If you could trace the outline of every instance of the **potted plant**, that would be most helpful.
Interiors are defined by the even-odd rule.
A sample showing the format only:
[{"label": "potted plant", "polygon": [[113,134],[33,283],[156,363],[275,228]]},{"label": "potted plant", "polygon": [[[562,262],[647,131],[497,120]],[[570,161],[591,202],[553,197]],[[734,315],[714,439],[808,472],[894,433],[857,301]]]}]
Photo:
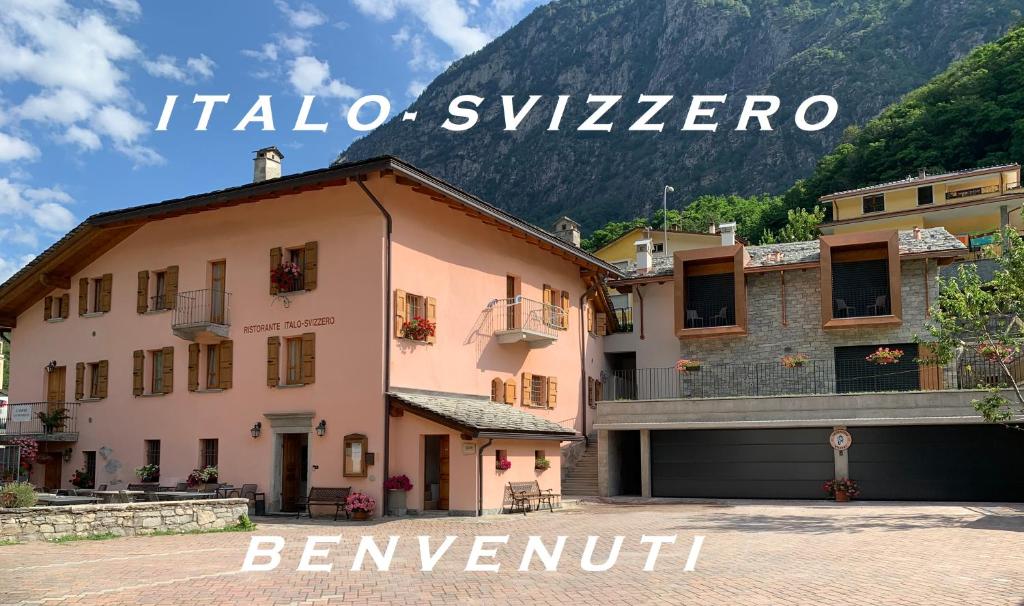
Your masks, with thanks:
[{"label": "potted plant", "polygon": [[201,487],[205,485],[217,485],[219,481],[218,472],[217,468],[213,466],[208,466],[201,469],[194,469],[188,477],[187,482],[190,487]]},{"label": "potted plant", "polygon": [[904,354],[903,350],[897,349],[892,349],[885,347],[879,347],[876,351],[866,356],[865,360],[876,365],[889,365],[898,363]]},{"label": "potted plant", "polygon": [[51,411],[41,411],[36,414],[44,428],[44,433],[49,434],[63,430],[65,421],[69,418],[66,411],[62,408]]},{"label": "potted plant", "polygon": [[135,472],[140,481],[144,483],[157,482],[159,481],[159,466],[154,464],[147,464],[135,469]]},{"label": "potted plant", "polygon": [[356,492],[349,495],[346,499],[345,510],[351,514],[353,519],[358,520],[367,520],[375,510],[376,504],[374,498],[364,493]]},{"label": "potted plant", "polygon": [[682,358],[676,362],[675,368],[679,373],[696,372],[701,370],[702,362],[696,359],[688,359]]},{"label": "potted plant", "polygon": [[416,316],[411,320],[404,322],[402,326],[402,336],[407,339],[421,341],[425,341],[429,336],[435,336],[436,324],[420,316]]},{"label": "potted plant", "polygon": [[511,468],[512,464],[511,461],[504,457],[496,460],[496,470],[501,471],[505,471]]},{"label": "potted plant", "polygon": [[298,290],[298,286],[302,275],[302,271],[297,264],[286,261],[271,270],[271,280],[278,292],[286,293]]},{"label": "potted plant", "polygon": [[809,360],[808,356],[802,353],[796,353],[798,354],[783,355],[781,359],[782,366],[786,368],[799,368],[805,366]]},{"label": "potted plant", "polygon": [[84,469],[79,469],[74,472],[70,482],[74,487],[82,489],[89,489],[94,487],[94,481],[91,475]]},{"label": "potted plant", "polygon": [[407,493],[412,490],[413,485],[408,477],[404,475],[393,476],[387,479],[384,483],[384,487],[388,492],[388,515],[403,516],[407,514]]},{"label": "potted plant", "polygon": [[838,502],[847,502],[851,499],[859,495],[859,489],[856,483],[850,479],[836,479],[825,482],[823,487],[825,491],[829,496],[834,498]]},{"label": "potted plant", "polygon": [[982,358],[989,362],[1000,362],[1008,363],[1012,362],[1017,354],[1017,348],[1013,346],[996,342],[989,342],[981,344],[977,347],[977,351]]},{"label": "potted plant", "polygon": [[543,457],[535,459],[535,469],[542,471],[549,469],[551,465],[551,461],[546,458]]}]

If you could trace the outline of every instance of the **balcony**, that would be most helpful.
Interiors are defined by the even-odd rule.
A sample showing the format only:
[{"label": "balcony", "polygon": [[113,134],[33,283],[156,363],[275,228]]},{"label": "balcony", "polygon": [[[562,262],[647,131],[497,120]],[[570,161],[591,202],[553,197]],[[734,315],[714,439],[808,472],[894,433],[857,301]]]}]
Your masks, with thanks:
[{"label": "balcony", "polygon": [[0,409],[0,443],[9,442],[14,439],[23,438],[51,442],[75,442],[78,438],[77,421],[80,404],[76,402],[33,402],[31,403],[10,403]]},{"label": "balcony", "polygon": [[178,292],[172,323],[172,331],[174,335],[185,340],[195,342],[216,343],[228,338],[230,329],[230,293],[213,289]]},{"label": "balcony", "polygon": [[614,308],[613,313],[616,319],[616,325],[610,332],[614,334],[617,333],[633,333],[633,316],[631,307],[626,307],[624,308]]},{"label": "balcony", "polygon": [[511,344],[525,342],[532,348],[542,347],[553,343],[567,324],[567,313],[559,307],[520,297],[508,299],[497,299],[490,302],[485,310],[490,329],[500,344]]},{"label": "balcony", "polygon": [[946,192],[945,197],[946,200],[952,200],[981,195],[986,194],[1000,193],[1001,189],[999,185],[991,185],[989,186],[982,186],[969,188],[956,191]]}]

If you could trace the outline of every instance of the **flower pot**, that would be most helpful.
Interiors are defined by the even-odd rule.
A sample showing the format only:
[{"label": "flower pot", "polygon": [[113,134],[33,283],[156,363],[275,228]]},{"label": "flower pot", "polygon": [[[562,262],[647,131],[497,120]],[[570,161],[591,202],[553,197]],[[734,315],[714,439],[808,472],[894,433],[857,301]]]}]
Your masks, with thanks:
[{"label": "flower pot", "polygon": [[691,366],[684,366],[685,371],[688,372],[698,372],[702,369],[700,365],[693,365]]},{"label": "flower pot", "polygon": [[841,490],[837,490],[835,494],[835,502],[849,502],[850,500],[849,494],[845,491]]},{"label": "flower pot", "polygon": [[395,516],[403,516],[407,515],[407,491],[399,489],[390,489],[388,492],[388,515]]},{"label": "flower pot", "polygon": [[352,511],[352,518],[357,521],[364,521],[369,519],[369,513],[364,511]]}]

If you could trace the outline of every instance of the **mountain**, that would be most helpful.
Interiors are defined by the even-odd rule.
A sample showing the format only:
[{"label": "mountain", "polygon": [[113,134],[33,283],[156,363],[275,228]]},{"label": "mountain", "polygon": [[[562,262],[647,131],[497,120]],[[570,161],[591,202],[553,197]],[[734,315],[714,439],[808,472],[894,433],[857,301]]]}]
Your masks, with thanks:
[{"label": "mountain", "polygon": [[[350,161],[386,153],[397,155],[510,211],[545,226],[564,213],[591,229],[610,219],[631,218],[660,205],[662,185],[673,184],[676,205],[700,194],[781,192],[813,171],[816,161],[838,143],[845,126],[864,123],[909,90],[921,85],[973,48],[1005,33],[1024,11],[1024,0],[557,0],[538,9],[487,47],[457,62],[435,79],[409,109],[419,114],[415,123],[397,117],[340,153],[339,160]],[[733,131],[745,94],[775,94],[783,100],[771,132]],[[814,94],[833,94],[840,104],[836,122],[820,132],[803,132],[793,126],[792,117],[798,102]],[[691,94],[729,94],[729,99],[716,116],[722,125],[716,133],[680,132]],[[484,96],[479,124],[466,132],[441,130],[450,101],[460,95]],[[589,113],[588,94],[622,94],[624,100],[606,117],[616,123],[612,133],[575,131]],[[666,122],[665,132],[631,132],[626,129],[648,106],[636,103],[640,94],[676,95],[657,120]],[[515,95],[518,109],[530,94],[545,95],[515,132],[505,132],[500,98],[502,94]],[[557,94],[571,95],[559,132],[547,132]]]}]

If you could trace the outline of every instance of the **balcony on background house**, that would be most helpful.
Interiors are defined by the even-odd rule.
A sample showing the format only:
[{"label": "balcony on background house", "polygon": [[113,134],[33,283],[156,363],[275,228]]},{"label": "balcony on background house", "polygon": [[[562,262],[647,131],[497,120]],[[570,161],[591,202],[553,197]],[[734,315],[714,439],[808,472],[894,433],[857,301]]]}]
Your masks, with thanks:
[{"label": "balcony on background house", "polygon": [[987,186],[981,186],[968,188],[955,191],[947,191],[945,194],[945,200],[951,200],[987,194],[1000,193],[1001,189],[999,185],[991,185]]},{"label": "balcony on background house", "polygon": [[623,308],[614,308],[613,313],[616,319],[616,325],[611,329],[611,333],[633,333],[633,322],[632,307],[625,307]]},{"label": "balcony on background house", "polygon": [[531,348],[542,347],[554,342],[566,325],[567,316],[565,311],[559,307],[520,297],[493,300],[487,305],[485,322],[489,323],[489,332],[494,334],[499,344],[527,343]]},{"label": "balcony on background house", "polygon": [[20,403],[11,402],[0,408],[0,443],[9,442],[15,439],[31,439],[36,441],[57,442],[74,442],[78,440],[77,422],[80,404],[76,402],[42,402]]},{"label": "balcony on background house", "polygon": [[214,289],[179,292],[177,295],[172,324],[172,330],[175,335],[187,341],[213,343],[228,339],[230,330],[230,293]]}]

